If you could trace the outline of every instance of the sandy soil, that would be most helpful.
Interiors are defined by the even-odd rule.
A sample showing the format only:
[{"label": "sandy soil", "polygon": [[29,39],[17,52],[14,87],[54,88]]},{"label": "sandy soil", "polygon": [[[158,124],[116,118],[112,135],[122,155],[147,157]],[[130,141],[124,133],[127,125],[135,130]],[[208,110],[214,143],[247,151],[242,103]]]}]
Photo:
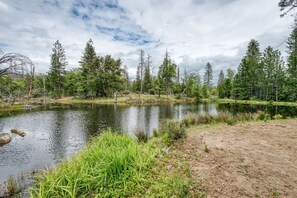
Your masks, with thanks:
[{"label": "sandy soil", "polygon": [[[184,157],[189,160],[190,168],[194,178],[198,180],[202,180],[207,191],[208,197],[288,197],[297,198],[297,120],[283,120],[281,121],[276,121],[239,124],[232,126],[223,125],[213,126],[193,127],[189,129],[189,136],[185,141],[183,146],[185,150]],[[205,152],[205,144],[210,149],[209,153]]]}]

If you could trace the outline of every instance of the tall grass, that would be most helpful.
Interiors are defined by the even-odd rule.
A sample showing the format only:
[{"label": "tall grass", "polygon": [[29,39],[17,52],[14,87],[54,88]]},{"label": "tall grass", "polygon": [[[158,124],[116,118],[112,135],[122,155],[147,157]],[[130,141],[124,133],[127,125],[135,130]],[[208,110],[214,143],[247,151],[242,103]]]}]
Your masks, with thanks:
[{"label": "tall grass", "polygon": [[21,190],[20,184],[19,184],[17,180],[16,181],[13,177],[9,177],[9,178],[5,183],[6,189],[9,196],[12,196],[18,194]]},{"label": "tall grass", "polygon": [[178,121],[172,120],[166,120],[162,122],[160,127],[159,132],[162,136],[163,141],[166,145],[170,145],[174,143],[174,141],[176,141],[185,137],[186,137],[186,133],[185,126],[184,124]]},{"label": "tall grass", "polygon": [[218,123],[226,123],[230,125],[232,125],[238,122],[251,121],[255,120],[257,118],[257,114],[247,113],[239,113],[235,115],[234,115],[229,112],[221,112],[217,115],[213,115],[207,114],[203,115],[190,113],[187,114],[182,121],[185,125],[187,127],[191,125],[207,124]]},{"label": "tall grass", "polygon": [[114,134],[109,130],[93,140],[86,149],[83,150],[70,160],[62,163],[50,171],[46,171],[41,175],[35,188],[31,189],[31,197],[121,197],[132,196],[141,191],[143,187],[144,177],[147,171],[151,169],[154,159],[158,152],[158,149],[153,145],[153,141],[146,144],[139,144],[132,138],[123,134]]}]

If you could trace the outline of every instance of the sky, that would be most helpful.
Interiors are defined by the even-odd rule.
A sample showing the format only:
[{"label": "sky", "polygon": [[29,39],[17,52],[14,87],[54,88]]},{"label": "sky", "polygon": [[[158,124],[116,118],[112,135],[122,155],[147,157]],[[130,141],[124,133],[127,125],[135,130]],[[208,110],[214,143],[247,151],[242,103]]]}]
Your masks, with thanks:
[{"label": "sky", "polygon": [[15,52],[28,56],[34,62],[37,72],[44,73],[48,71],[50,64],[50,55],[55,41],[59,40],[65,50],[68,63],[67,69],[77,68],[87,41],[91,38],[98,55],[105,55],[109,54],[116,58],[121,58],[123,65],[127,66],[131,78],[135,77],[138,63],[140,49],[152,56],[152,63],[156,74],[167,50],[171,58],[180,68],[182,74],[185,68],[190,72],[198,72],[202,77],[206,63],[210,62],[213,68],[214,81],[216,81],[220,70],[226,71],[229,67],[236,70],[246,51],[248,42],[252,39],[258,40],[262,51],[268,46],[276,47],[281,51],[283,56],[286,57],[286,45],[285,41],[290,34],[293,18],[289,16],[281,18],[277,0],[66,0],[0,0],[0,48],[4,53]]}]

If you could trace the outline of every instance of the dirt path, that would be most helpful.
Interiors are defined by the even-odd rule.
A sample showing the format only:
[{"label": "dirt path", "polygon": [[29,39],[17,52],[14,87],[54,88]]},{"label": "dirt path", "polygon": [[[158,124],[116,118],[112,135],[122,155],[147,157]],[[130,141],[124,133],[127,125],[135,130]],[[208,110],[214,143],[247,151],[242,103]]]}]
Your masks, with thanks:
[{"label": "dirt path", "polygon": [[[184,144],[185,152],[185,156],[189,161],[191,171],[195,179],[202,180],[207,190],[208,197],[288,197],[297,198],[297,120],[284,120],[282,121],[260,122],[254,123],[238,124],[234,126],[225,126],[227,125],[196,127],[190,128],[189,135]],[[205,144],[210,149],[209,153],[205,152]]]}]

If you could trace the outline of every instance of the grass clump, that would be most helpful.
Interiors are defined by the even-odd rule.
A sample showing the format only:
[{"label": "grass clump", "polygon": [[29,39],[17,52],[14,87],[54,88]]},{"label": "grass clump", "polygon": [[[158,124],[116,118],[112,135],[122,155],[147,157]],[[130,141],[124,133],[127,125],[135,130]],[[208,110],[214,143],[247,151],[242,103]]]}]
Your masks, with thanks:
[{"label": "grass clump", "polygon": [[87,148],[83,150],[70,160],[62,163],[50,171],[46,171],[41,175],[35,188],[31,189],[31,197],[123,197],[132,196],[143,190],[144,176],[153,167],[154,159],[158,152],[158,150],[153,141],[146,144],[139,144],[132,138],[127,135],[121,134],[114,134],[109,130],[96,138],[94,138]]},{"label": "grass clump", "polygon": [[204,151],[207,153],[211,152],[210,151],[210,150],[206,144],[205,145]]},{"label": "grass clump", "polygon": [[279,120],[283,119],[283,116],[279,114],[277,114],[273,116],[274,121],[275,120]]},{"label": "grass clump", "polygon": [[6,182],[5,180],[5,184],[4,182],[8,195],[8,196],[12,196],[18,194],[21,190],[21,188],[19,184],[14,178],[10,176]]},{"label": "grass clump", "polygon": [[261,111],[259,113],[258,111],[257,119],[260,120],[265,121],[265,122],[269,120],[271,120],[271,115]]},{"label": "grass clump", "polygon": [[149,138],[147,134],[142,130],[138,128],[137,129],[135,133],[135,137],[136,136],[138,142],[142,142],[146,143],[147,142]]},{"label": "grass clump", "polygon": [[174,143],[176,141],[185,137],[186,135],[185,125],[184,124],[174,120],[165,120],[161,125],[160,130],[160,134],[163,135],[163,139],[165,143],[165,144],[170,145]]}]

